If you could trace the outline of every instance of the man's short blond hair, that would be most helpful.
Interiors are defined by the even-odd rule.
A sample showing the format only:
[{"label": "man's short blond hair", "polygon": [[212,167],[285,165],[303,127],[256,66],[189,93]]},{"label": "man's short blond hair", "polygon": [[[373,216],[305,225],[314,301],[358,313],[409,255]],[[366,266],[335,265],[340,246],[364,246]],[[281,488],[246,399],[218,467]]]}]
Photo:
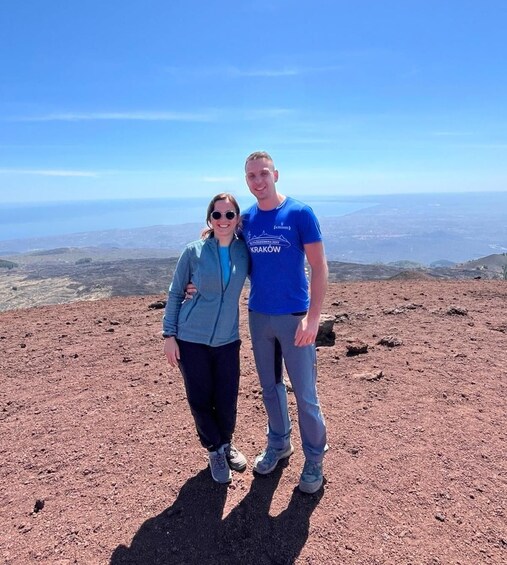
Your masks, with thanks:
[{"label": "man's short blond hair", "polygon": [[265,151],[257,151],[252,153],[246,158],[245,165],[245,169],[248,162],[260,159],[266,159],[270,161],[273,165],[273,169],[274,167],[274,161],[270,154]]}]

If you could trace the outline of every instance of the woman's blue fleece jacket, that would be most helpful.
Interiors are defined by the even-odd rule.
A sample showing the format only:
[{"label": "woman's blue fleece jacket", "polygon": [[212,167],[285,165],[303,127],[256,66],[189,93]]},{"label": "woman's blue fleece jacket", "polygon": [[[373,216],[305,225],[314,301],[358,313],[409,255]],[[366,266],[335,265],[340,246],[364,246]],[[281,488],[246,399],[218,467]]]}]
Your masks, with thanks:
[{"label": "woman's blue fleece jacket", "polygon": [[[219,346],[239,340],[239,299],[249,268],[248,250],[244,241],[236,238],[230,243],[230,279],[225,289],[222,280],[222,274],[217,239],[211,237],[188,244],[179,258],[169,290],[167,303],[163,320],[163,336],[175,336],[181,340],[213,346]],[[192,299],[185,300],[185,288],[190,281],[198,288]]]}]

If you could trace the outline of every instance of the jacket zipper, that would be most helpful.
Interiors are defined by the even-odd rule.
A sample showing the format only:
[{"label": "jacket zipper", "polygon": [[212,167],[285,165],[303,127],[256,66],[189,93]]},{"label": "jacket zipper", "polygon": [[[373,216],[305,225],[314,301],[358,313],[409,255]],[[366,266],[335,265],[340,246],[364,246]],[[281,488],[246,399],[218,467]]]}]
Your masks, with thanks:
[{"label": "jacket zipper", "polygon": [[[213,342],[213,341],[221,312],[224,299],[224,294],[225,290],[223,282],[223,276],[222,267],[220,259],[220,255],[218,247],[219,243],[218,244],[218,240],[215,249],[219,267],[220,286],[222,290],[221,293],[220,305],[218,311],[210,340],[210,346]],[[231,244],[232,246],[232,241]]]}]

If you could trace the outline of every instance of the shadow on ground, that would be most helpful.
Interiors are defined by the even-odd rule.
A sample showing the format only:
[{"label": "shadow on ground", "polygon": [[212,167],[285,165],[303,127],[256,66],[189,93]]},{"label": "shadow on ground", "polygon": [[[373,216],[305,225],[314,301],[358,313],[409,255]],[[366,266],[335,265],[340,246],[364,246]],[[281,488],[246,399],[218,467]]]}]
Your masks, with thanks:
[{"label": "shadow on ground", "polygon": [[157,516],[146,521],[135,535],[129,547],[119,545],[113,553],[110,561],[110,565],[156,565],[205,563],[210,564],[281,564],[288,565],[294,562],[304,546],[308,537],[310,517],[322,497],[323,489],[314,495],[305,495],[295,488],[287,508],[275,518],[269,515],[270,504],[284,468],[279,467],[268,477],[255,476],[248,495],[222,520],[227,494],[227,487],[212,483],[207,469],[200,472],[185,483],[173,505]]}]

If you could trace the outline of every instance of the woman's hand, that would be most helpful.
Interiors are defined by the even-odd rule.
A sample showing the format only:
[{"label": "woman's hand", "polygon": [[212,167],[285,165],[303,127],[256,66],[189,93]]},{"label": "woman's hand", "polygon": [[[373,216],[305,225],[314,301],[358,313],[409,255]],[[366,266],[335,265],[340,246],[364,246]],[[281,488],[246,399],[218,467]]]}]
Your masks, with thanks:
[{"label": "woman's hand", "polygon": [[175,337],[172,336],[164,339],[164,352],[167,358],[169,364],[173,367],[178,366],[178,362],[180,358],[179,346],[178,345]]}]

